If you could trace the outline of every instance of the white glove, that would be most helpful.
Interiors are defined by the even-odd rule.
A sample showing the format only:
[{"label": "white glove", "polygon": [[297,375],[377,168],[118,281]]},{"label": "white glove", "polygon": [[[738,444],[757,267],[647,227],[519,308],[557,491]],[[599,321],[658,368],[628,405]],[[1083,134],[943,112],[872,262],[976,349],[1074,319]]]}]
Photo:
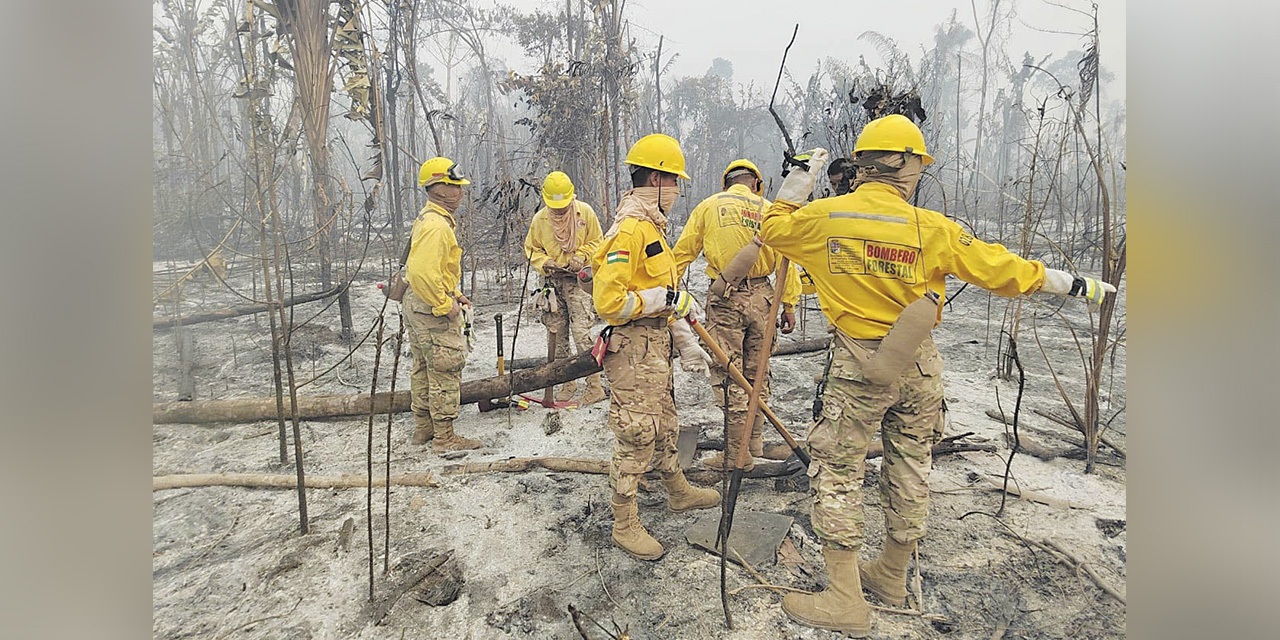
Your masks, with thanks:
[{"label": "white glove", "polygon": [[712,359],[698,343],[697,338],[689,324],[683,320],[677,320],[669,324],[673,344],[680,356],[681,368],[688,372],[702,375],[709,378]]},{"label": "white glove", "polygon": [[1083,297],[1089,302],[1100,304],[1107,293],[1115,294],[1116,289],[1113,285],[1091,277],[1075,276],[1067,272],[1055,269],[1046,269],[1045,280],[1040,292],[1068,296]]},{"label": "white glove", "polygon": [[669,289],[665,287],[656,287],[635,292],[643,304],[641,315],[646,316],[656,316],[662,314],[668,314],[682,319],[692,313],[696,319],[701,310],[695,298],[686,291]]},{"label": "white glove", "polygon": [[472,306],[468,304],[460,306],[463,323],[463,335],[465,339],[466,348],[466,352],[469,353],[473,350],[473,344],[474,336],[472,330],[471,312]]},{"label": "white glove", "polygon": [[791,170],[785,178],[774,200],[795,204],[803,204],[812,193],[818,177],[823,174],[823,169],[829,156],[828,150],[817,148],[809,152],[811,157],[808,161],[808,171]]},{"label": "white glove", "polygon": [[668,288],[664,287],[656,287],[648,289],[640,290],[636,293],[642,303],[641,315],[648,316],[654,316],[660,314],[664,314],[670,311],[670,307],[667,301]]}]

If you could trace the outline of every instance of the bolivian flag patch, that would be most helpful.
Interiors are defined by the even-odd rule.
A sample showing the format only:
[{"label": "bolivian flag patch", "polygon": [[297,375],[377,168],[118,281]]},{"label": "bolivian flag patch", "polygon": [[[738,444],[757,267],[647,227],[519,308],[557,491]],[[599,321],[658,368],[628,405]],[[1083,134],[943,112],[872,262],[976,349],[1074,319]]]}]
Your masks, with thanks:
[{"label": "bolivian flag patch", "polygon": [[607,264],[622,263],[629,263],[630,257],[629,251],[619,251],[608,252],[606,262]]}]

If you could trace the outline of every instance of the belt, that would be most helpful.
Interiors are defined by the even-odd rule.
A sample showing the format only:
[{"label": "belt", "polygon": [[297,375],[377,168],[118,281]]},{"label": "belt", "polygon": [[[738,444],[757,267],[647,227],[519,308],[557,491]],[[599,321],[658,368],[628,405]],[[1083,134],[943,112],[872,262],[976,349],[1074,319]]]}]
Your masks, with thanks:
[{"label": "belt", "polygon": [[648,317],[636,319],[618,326],[661,327],[666,327],[668,323],[667,319],[663,317]]},{"label": "belt", "polygon": [[770,280],[769,276],[761,276],[759,277],[753,277],[745,278],[738,286],[730,288],[737,290],[745,290],[757,286],[770,284]]},{"label": "belt", "polygon": [[[833,336],[838,332],[841,338],[859,345],[873,350],[878,349],[882,342],[883,338],[869,339],[863,339],[853,338],[837,328],[832,328],[828,330]],[[836,344],[840,341],[833,339],[832,344]]]}]

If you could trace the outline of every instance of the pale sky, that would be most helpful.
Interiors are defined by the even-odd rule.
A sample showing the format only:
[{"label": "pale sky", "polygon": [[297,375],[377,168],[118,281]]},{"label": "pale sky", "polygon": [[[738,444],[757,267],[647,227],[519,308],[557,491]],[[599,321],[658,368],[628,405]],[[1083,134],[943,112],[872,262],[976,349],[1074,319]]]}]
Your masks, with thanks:
[{"label": "pale sky", "polygon": [[[935,26],[946,23],[954,10],[960,23],[976,32],[971,3],[952,0],[929,0],[912,2],[901,0],[829,0],[791,3],[774,0],[693,1],[687,0],[627,0],[625,12],[638,45],[651,51],[662,34],[664,62],[672,51],[681,54],[670,70],[674,76],[702,75],[717,56],[733,62],[735,82],[753,82],[765,92],[772,90],[783,50],[797,21],[800,29],[786,65],[795,78],[806,78],[819,60],[830,56],[852,63],[862,54],[873,69],[882,62],[872,45],[857,38],[865,31],[875,31],[895,40],[916,64],[923,48],[931,48]],[[1061,6],[1090,12],[1090,3],[1079,0],[1003,0],[1002,6],[1013,6],[1015,11],[1007,51],[1017,64],[1026,50],[1035,58],[1084,49],[1085,39],[1077,35],[1049,33],[1040,30],[1082,33],[1091,28],[1091,18]],[[1115,82],[1103,92],[1112,99],[1124,100],[1126,29],[1125,0],[1098,0],[1101,64],[1115,75]],[[525,9],[563,10],[563,1],[507,0],[503,3]],[[986,24],[991,0],[975,0],[980,19]],[[512,51],[507,61],[519,70],[523,65]]]}]

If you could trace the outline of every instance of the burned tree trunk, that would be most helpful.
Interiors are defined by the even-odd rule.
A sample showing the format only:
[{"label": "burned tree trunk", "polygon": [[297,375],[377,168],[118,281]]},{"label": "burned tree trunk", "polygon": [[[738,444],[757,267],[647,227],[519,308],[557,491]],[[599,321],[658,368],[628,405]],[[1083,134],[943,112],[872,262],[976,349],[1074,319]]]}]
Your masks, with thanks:
[{"label": "burned tree trunk", "polygon": [[[776,350],[771,356],[784,356],[815,352],[825,350],[830,342],[830,338],[817,338],[808,340],[786,341],[780,341]],[[531,358],[523,358],[510,360],[506,365],[509,370],[520,370],[544,365],[547,361],[544,357],[533,357]]]},{"label": "burned tree trunk", "polygon": [[[169,329],[179,325],[188,325],[271,311],[276,307],[276,303],[269,302],[213,311],[175,318],[153,319],[153,330]],[[282,303],[283,307],[288,307],[331,297],[347,290],[347,283],[343,284],[325,291],[292,297]]]},{"label": "burned tree trunk", "polygon": [[[218,473],[214,474],[173,474],[153,477],[153,491],[178,488],[220,486],[235,486],[259,488],[296,488],[298,483],[297,475],[287,474]],[[303,480],[306,488],[363,488],[369,486],[369,475],[343,474],[335,476],[308,476]],[[390,477],[390,484],[398,486],[432,487],[439,485],[430,472],[418,472],[398,475]],[[371,486],[378,487],[387,486],[386,478],[374,477]]]},{"label": "burned tree trunk", "polygon": [[180,324],[175,337],[178,347],[180,366],[180,388],[178,401],[190,401],[194,399],[195,395],[194,370],[195,350],[195,343],[190,331]]},{"label": "burned tree trunk", "polygon": [[[559,359],[536,368],[495,377],[463,382],[461,390],[461,403],[466,404],[504,397],[512,393],[524,393],[590,375],[601,370],[590,352],[583,352],[572,358]],[[255,422],[275,419],[277,414],[276,398],[272,397],[251,397],[225,400],[162,403],[153,405],[153,424],[179,423],[192,424],[226,422]],[[370,413],[397,413],[410,411],[410,394],[407,390],[393,393],[370,394],[298,396],[298,419],[314,419],[364,416]]]}]

